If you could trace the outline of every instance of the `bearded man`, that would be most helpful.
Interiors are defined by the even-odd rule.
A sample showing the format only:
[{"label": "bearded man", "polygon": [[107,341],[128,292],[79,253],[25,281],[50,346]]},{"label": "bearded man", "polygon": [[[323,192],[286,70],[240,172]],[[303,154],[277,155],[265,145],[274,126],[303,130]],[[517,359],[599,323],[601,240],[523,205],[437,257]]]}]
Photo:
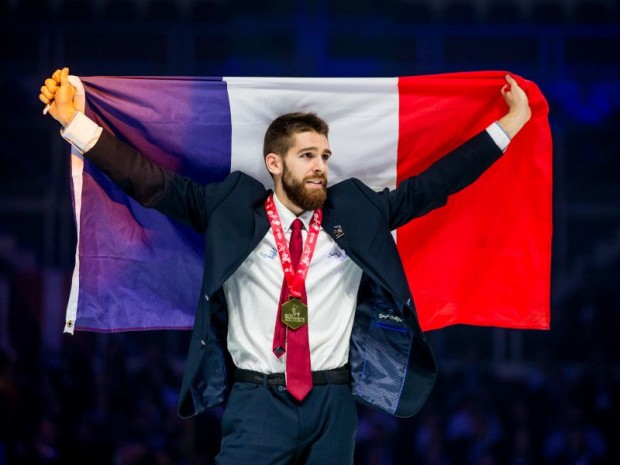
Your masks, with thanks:
[{"label": "bearded man", "polygon": [[40,100],[49,106],[49,113],[62,124],[64,136],[123,190],[144,205],[190,225],[204,235],[205,263],[202,286],[179,402],[179,415],[189,417],[227,401],[222,427],[222,445],[216,464],[352,464],[357,422],[355,400],[401,417],[412,416],[422,407],[432,388],[436,374],[435,359],[418,323],[415,307],[391,231],[446,203],[448,196],[470,185],[501,156],[506,147],[531,116],[527,95],[510,75],[500,90],[509,109],[505,116],[419,174],[402,182],[395,190],[375,192],[354,178],[327,187],[330,151],[327,123],[313,113],[291,113],[275,118],[266,131],[263,151],[266,166],[273,179],[273,192],[248,175],[234,171],[223,182],[202,185],[157,166],[76,110],[74,89],[68,81],[68,69],[57,70],[41,88]]}]

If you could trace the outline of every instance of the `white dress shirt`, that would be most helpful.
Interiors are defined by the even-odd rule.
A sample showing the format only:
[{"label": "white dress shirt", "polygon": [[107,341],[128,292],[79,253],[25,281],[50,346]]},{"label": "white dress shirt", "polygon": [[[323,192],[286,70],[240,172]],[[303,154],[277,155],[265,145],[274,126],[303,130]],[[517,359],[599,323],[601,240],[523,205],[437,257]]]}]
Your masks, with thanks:
[{"label": "white dress shirt", "polygon": [[[280,373],[285,371],[286,354],[279,359],[274,355],[272,347],[280,293],[284,276],[273,233],[270,229],[258,245],[223,286],[228,306],[229,322],[227,346],[236,367],[267,373]],[[306,279],[306,289],[308,304],[308,324],[311,365],[313,371],[331,369],[347,364],[350,338],[362,271],[321,227]],[[274,193],[274,201],[288,243],[291,233],[291,224],[297,217],[280,202]],[[302,238],[305,242],[312,214],[311,210],[299,216],[303,223]]]}]

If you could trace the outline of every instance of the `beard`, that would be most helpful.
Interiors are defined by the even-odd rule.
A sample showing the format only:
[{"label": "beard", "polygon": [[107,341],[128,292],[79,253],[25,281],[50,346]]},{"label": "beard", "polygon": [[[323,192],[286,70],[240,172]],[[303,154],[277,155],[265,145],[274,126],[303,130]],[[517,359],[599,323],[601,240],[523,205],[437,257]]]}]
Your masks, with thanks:
[{"label": "beard", "polygon": [[[327,197],[327,187],[326,189],[327,180],[326,176],[322,174],[304,177],[301,182],[293,178],[292,174],[284,164],[282,182],[284,191],[290,200],[296,205],[306,211],[310,211],[318,209],[322,207]],[[310,179],[316,179],[320,178],[322,182],[322,189],[310,189],[306,187],[306,181]]]}]

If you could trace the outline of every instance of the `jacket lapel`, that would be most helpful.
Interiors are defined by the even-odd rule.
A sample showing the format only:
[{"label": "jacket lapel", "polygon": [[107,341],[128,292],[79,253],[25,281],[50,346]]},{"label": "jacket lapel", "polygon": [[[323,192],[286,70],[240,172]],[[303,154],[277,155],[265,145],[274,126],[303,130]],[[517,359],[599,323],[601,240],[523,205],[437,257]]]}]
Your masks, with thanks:
[{"label": "jacket lapel", "polygon": [[351,237],[350,232],[347,231],[347,224],[331,205],[328,199],[323,210],[323,218],[322,225],[324,230],[371,279],[380,284],[386,289],[392,289],[392,283],[388,282],[383,274],[377,270],[376,260],[369,259],[367,251],[363,250],[359,250],[359,246],[356,246],[355,238]]}]

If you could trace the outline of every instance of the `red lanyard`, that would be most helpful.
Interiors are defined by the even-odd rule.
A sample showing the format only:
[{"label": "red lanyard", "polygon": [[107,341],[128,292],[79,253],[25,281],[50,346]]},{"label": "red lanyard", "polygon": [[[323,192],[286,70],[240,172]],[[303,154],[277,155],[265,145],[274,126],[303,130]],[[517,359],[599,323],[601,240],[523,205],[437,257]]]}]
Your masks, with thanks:
[{"label": "red lanyard", "polygon": [[322,210],[318,209],[314,211],[309,229],[297,270],[294,269],[291,260],[289,249],[278,213],[274,203],[272,194],[265,200],[265,209],[270,222],[276,245],[279,254],[290,296],[298,298],[301,298],[301,293],[316,244],[321,225],[322,217]]}]

